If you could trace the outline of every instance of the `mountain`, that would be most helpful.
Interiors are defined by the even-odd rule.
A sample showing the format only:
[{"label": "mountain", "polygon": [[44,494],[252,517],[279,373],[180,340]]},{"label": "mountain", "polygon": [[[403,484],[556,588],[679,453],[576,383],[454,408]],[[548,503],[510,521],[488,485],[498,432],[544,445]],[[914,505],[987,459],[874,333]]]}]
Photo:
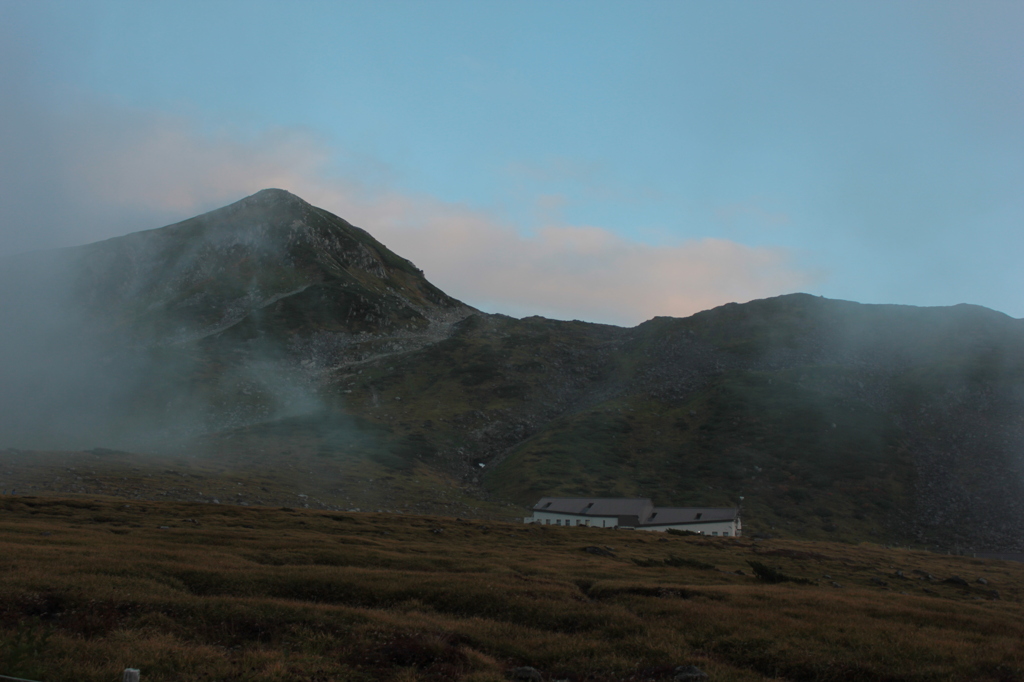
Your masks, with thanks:
[{"label": "mountain", "polygon": [[[245,466],[295,483],[325,506],[363,505],[371,488],[380,507],[415,509],[424,499],[454,511],[470,496],[511,514],[543,495],[645,496],[662,505],[742,505],[748,531],[814,539],[867,540],[951,549],[1024,550],[1024,322],[977,306],[937,308],[859,304],[798,294],[720,307],[682,319],[656,318],[634,328],[484,314],[446,295],[368,233],[281,190],[265,190],[235,204],[172,226],[80,247],[25,256],[3,267],[0,445],[34,449],[113,447],[204,457],[234,472]],[[253,501],[277,500],[274,484],[264,476]]]},{"label": "mountain", "polygon": [[310,410],[317,397],[311,383],[325,364],[337,364],[420,346],[443,336],[452,323],[476,311],[432,286],[411,262],[393,253],[361,229],[282,190],[271,189],[181,223],[75,248],[30,254],[3,263],[0,285],[8,294],[0,304],[5,323],[0,334],[5,390],[0,431],[19,442],[67,445],[89,439],[134,444],[166,441]]},{"label": "mountain", "polygon": [[166,228],[128,235],[74,250],[76,300],[109,325],[126,329],[143,343],[178,344],[227,332],[236,340],[322,331],[349,333],[391,333],[423,331],[432,324],[458,318],[475,311],[433,287],[411,262],[394,254],[365,231],[282,190],[262,191],[234,204]]}]

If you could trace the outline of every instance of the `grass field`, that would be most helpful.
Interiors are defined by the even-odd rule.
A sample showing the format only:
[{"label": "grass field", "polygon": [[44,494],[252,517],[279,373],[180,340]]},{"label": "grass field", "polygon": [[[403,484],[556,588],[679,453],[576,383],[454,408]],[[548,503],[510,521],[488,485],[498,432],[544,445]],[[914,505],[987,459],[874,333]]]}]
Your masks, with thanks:
[{"label": "grass field", "polygon": [[39,496],[106,496],[123,498],[128,501],[145,500],[267,506],[285,506],[336,511],[349,510],[451,515],[508,520],[524,515],[525,510],[500,501],[488,500],[477,490],[419,463],[398,470],[379,463],[363,453],[344,456],[322,455],[319,440],[289,433],[286,445],[262,434],[252,438],[243,433],[235,437],[232,448],[224,447],[215,457],[185,452],[180,455],[143,454],[100,449],[69,452],[0,450],[0,491]]},{"label": "grass field", "polygon": [[442,517],[115,499],[114,498],[0,497],[0,673],[49,682],[113,682],[125,667],[140,667],[144,682],[179,680],[388,680],[502,681],[515,666],[532,665],[548,680],[670,680],[675,665],[697,665],[714,680],[1023,680],[1024,672],[1024,565],[886,548],[877,545],[697,537],[596,529],[543,527]]}]

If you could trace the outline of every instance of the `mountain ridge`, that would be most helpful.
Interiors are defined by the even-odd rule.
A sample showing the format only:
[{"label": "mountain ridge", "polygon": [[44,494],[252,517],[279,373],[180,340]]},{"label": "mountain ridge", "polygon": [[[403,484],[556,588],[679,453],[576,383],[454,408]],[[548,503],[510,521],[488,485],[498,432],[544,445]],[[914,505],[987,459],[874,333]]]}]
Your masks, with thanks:
[{"label": "mountain ridge", "polygon": [[[55,340],[52,325],[40,323],[30,343],[9,323],[4,338],[27,362],[0,365],[0,438],[22,448],[46,441],[196,453],[242,466],[328,468],[316,485],[322,504],[343,507],[357,481],[393,481],[388,505],[457,490],[499,504],[528,505],[542,495],[641,496],[667,506],[744,504],[750,531],[820,539],[883,540],[937,546],[1021,550],[1024,521],[1024,322],[979,306],[923,307],[861,304],[798,294],[725,305],[684,318],[656,317],[632,328],[482,313],[433,287],[416,267],[346,221],[281,190],[265,190],[222,209],[167,227],[79,247],[69,287],[71,342]],[[5,291],[29,291],[46,277],[25,277]]]}]

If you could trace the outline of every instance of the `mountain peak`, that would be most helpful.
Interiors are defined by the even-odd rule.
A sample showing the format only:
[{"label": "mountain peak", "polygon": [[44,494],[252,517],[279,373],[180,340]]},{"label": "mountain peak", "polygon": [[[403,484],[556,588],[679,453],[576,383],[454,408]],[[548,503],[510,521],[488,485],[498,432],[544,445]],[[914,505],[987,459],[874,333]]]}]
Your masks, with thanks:
[{"label": "mountain peak", "polygon": [[322,331],[345,333],[422,329],[439,319],[461,318],[474,310],[435,288],[411,262],[389,250],[369,233],[285,190],[270,187],[221,208],[163,228],[132,234],[77,248],[76,296],[82,306],[115,315],[118,330],[132,330],[133,337],[159,343],[218,334],[247,319],[259,329],[248,333],[284,335]]},{"label": "mountain peak", "polygon": [[[266,188],[232,203],[168,227],[172,229],[182,225],[193,225],[202,224],[207,229],[212,228],[218,232],[249,231],[253,229],[265,229],[273,225],[282,226],[290,225],[294,220],[304,221],[316,208],[298,196],[286,190],[277,188]],[[350,224],[335,216],[336,220],[351,228]]]},{"label": "mountain peak", "polygon": [[284,202],[305,205],[309,205],[302,198],[286,190],[278,188],[265,188],[241,200],[236,203],[255,204],[266,204]]}]

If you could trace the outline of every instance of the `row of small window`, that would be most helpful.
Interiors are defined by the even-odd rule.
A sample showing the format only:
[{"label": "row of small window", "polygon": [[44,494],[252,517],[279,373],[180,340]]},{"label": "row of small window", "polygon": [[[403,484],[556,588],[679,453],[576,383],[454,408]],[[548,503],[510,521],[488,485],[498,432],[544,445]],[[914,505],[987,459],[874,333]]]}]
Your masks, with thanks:
[{"label": "row of small window", "polygon": [[[569,526],[575,525],[578,526],[590,526],[590,519],[575,519],[576,523],[572,523],[573,519],[566,519],[564,525]],[[542,519],[543,525],[563,525],[562,520],[560,519]],[[721,536],[730,536],[730,531],[722,531]],[[719,535],[718,531],[712,531],[711,535],[715,536]],[[601,527],[607,527],[604,519],[602,523]],[[700,534],[703,534],[703,531],[696,531]]]},{"label": "row of small window", "polygon": [[[573,525],[582,526],[590,526],[590,519],[575,519],[576,523],[572,523],[573,519],[566,519],[564,525],[569,526]],[[544,525],[563,525],[561,519],[543,519],[542,521]],[[601,523],[601,527],[606,527],[606,520],[602,519]]]}]

